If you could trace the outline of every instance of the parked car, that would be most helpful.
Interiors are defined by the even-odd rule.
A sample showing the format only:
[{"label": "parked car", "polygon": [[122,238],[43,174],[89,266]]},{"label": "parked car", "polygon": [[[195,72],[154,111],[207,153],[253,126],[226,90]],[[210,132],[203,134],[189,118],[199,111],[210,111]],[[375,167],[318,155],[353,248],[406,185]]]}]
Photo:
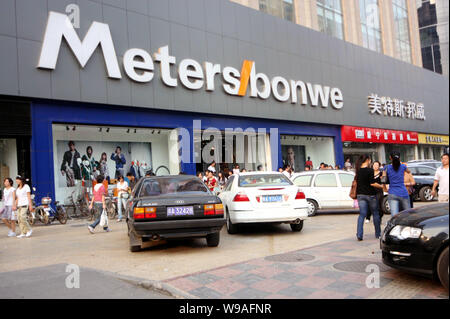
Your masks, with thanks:
[{"label": "parked car", "polygon": [[291,179],[295,185],[299,187],[305,193],[308,206],[308,216],[314,216],[319,209],[331,209],[335,208],[340,209],[352,209],[354,201],[349,195],[352,183],[356,173],[342,170],[318,170],[316,171],[307,171],[294,174]]},{"label": "parked car", "polygon": [[414,200],[426,201],[428,202],[433,200],[433,196],[431,194],[432,187],[434,182],[434,178],[437,169],[430,166],[416,164],[412,164],[407,166],[408,167],[415,180],[416,184],[414,187],[415,190],[414,195]]},{"label": "parked car", "polygon": [[208,189],[198,177],[187,175],[179,175],[175,176],[157,176],[141,178],[136,185],[127,204],[127,220],[130,249],[133,252],[139,251],[143,242],[152,240],[193,237],[206,237],[207,245],[211,247],[218,246],[220,239],[220,231],[225,223],[223,206],[221,200]]},{"label": "parked car", "polygon": [[228,233],[233,234],[237,232],[239,224],[248,223],[288,223],[293,231],[298,232],[302,230],[303,226],[303,222],[307,217],[307,202],[305,198],[305,194],[284,175],[278,172],[249,172],[231,176],[219,196],[223,203],[225,211],[227,229]]},{"label": "parked car", "polygon": [[407,162],[408,166],[411,164],[414,165],[422,165],[431,167],[436,169],[443,165],[442,164],[440,161],[432,160],[413,160]]},{"label": "parked car", "polygon": [[422,275],[433,278],[439,279],[443,286],[448,290],[449,274],[449,203],[428,205],[413,209],[406,210],[393,217],[388,223],[381,237],[380,242],[382,253],[382,259],[385,264],[398,269],[413,273]]}]

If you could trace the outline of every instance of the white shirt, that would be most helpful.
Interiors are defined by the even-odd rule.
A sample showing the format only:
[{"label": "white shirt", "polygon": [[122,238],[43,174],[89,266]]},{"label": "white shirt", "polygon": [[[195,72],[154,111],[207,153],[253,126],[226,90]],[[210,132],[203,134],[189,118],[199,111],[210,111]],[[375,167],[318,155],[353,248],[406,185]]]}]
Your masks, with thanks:
[{"label": "white shirt", "polygon": [[28,206],[29,204],[27,193],[31,193],[30,187],[26,184],[21,188],[17,188],[16,191],[16,196],[18,200],[18,206]]},{"label": "white shirt", "polygon": [[233,169],[233,174],[239,174],[240,172],[240,170],[238,169]]},{"label": "white shirt", "polygon": [[211,165],[211,166],[208,167],[208,170],[213,172],[214,174],[216,171],[215,167]]},{"label": "white shirt", "polygon": [[290,179],[291,175],[288,171],[283,171],[282,173],[287,177]]},{"label": "white shirt", "polygon": [[435,175],[434,180],[437,180],[439,183],[439,192],[437,192],[441,195],[449,195],[449,168],[445,169],[441,166],[436,170],[436,174]]},{"label": "white shirt", "polygon": [[128,191],[128,187],[129,187],[127,182],[125,181],[122,183],[117,183],[117,188],[119,192],[122,191],[128,192],[126,191]]},{"label": "white shirt", "polygon": [[5,188],[3,194],[4,194],[3,197],[4,205],[7,206],[13,206],[13,194],[15,190],[15,188],[13,187],[11,187],[8,189]]}]

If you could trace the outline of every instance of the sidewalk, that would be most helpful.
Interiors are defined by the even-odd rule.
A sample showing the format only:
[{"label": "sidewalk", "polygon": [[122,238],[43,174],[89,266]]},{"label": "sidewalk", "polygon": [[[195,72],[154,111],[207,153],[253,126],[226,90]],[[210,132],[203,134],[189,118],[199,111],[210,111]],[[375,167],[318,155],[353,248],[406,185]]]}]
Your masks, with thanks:
[{"label": "sidewalk", "polygon": [[[360,298],[405,299],[417,298],[436,299],[448,299],[448,294],[440,284],[431,280],[403,273],[386,266],[382,263],[378,239],[367,239],[362,242],[358,242],[353,238],[325,244],[306,249],[252,260],[168,280],[164,282],[199,298],[263,298],[326,299],[330,298],[343,299]],[[380,288],[367,288],[366,281],[371,272],[366,272],[366,267],[371,264],[378,266],[380,271]]]}]

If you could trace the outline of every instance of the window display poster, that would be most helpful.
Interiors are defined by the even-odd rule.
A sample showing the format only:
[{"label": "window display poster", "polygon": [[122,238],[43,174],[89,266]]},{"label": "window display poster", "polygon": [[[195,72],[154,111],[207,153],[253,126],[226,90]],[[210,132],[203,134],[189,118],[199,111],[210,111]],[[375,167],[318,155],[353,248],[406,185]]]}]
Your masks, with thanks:
[{"label": "window display poster", "polygon": [[102,175],[109,181],[117,178],[119,174],[125,176],[130,172],[138,179],[144,176],[146,171],[152,168],[152,164],[151,143],[135,142],[101,142],[60,140],[56,142],[56,160],[58,167],[55,168],[55,188],[57,197],[66,196],[70,191],[69,189],[78,185],[83,181],[85,186],[89,187],[98,175]]},{"label": "window display poster", "polygon": [[295,172],[299,172],[304,170],[305,160],[305,147],[301,145],[282,145],[281,148],[282,148],[282,152],[283,166],[285,165],[289,165],[291,166],[293,171]]}]

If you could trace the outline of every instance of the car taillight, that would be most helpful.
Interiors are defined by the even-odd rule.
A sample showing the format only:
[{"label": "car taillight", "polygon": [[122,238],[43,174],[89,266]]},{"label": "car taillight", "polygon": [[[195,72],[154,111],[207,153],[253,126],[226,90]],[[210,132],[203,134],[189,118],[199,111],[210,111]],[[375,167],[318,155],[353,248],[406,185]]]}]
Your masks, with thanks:
[{"label": "car taillight", "polygon": [[298,191],[296,195],[295,200],[302,199],[306,199],[306,197],[304,193],[300,191]]},{"label": "car taillight", "polygon": [[240,193],[236,194],[233,200],[235,202],[249,202],[249,200],[248,196],[244,193]]},{"label": "car taillight", "polygon": [[133,213],[133,215],[134,219],[143,219],[156,218],[156,207],[135,207]]},{"label": "car taillight", "polygon": [[214,215],[215,213],[215,209],[214,204],[207,204],[209,205],[204,205],[204,215]]},{"label": "car taillight", "polygon": [[215,204],[215,215],[223,215],[224,213],[224,209],[223,204]]}]

